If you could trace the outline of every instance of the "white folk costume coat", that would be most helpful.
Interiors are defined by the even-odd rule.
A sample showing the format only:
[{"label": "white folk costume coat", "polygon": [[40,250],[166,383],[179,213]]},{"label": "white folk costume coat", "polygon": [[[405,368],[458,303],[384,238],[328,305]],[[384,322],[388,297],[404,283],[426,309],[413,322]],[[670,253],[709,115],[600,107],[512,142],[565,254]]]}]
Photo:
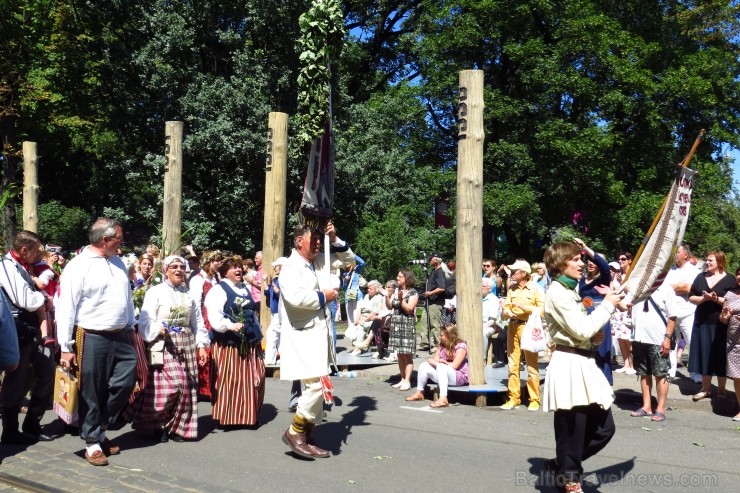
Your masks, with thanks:
[{"label": "white folk costume coat", "polygon": [[280,376],[282,380],[299,380],[319,377],[329,374],[329,365],[335,363],[335,358],[330,323],[328,302],[322,305],[324,297],[320,292],[322,288],[327,288],[326,279],[331,273],[331,265],[338,261],[345,263],[354,259],[354,254],[346,243],[338,239],[333,244],[330,265],[324,266],[324,254],[320,252],[311,264],[294,249],[287,262],[283,264],[279,277],[281,292],[279,311],[282,323],[280,348],[281,358]]}]

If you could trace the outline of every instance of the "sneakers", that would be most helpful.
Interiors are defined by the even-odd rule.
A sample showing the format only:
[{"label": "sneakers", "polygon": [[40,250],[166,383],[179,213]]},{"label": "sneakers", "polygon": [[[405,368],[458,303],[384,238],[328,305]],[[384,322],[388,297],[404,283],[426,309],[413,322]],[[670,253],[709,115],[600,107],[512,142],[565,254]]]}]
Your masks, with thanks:
[{"label": "sneakers", "polygon": [[361,354],[363,354],[362,353],[361,349],[357,348],[356,348],[349,354],[352,356],[357,356]]},{"label": "sneakers", "polygon": [[501,411],[502,410],[511,410],[518,409],[519,406],[520,405],[511,400],[508,400],[504,405],[500,406]]},{"label": "sneakers", "polygon": [[379,352],[375,352],[371,354],[371,357],[374,359],[380,359],[380,354]]},{"label": "sneakers", "polygon": [[527,409],[528,411],[535,412],[540,410],[540,404],[537,402],[530,402]]},{"label": "sneakers", "polygon": [[401,384],[398,388],[398,390],[402,391],[406,391],[410,390],[411,386],[409,382],[405,381],[402,381],[402,386]]},{"label": "sneakers", "polygon": [[388,362],[396,362],[398,361],[396,353],[391,353],[390,355],[384,358],[383,359]]}]

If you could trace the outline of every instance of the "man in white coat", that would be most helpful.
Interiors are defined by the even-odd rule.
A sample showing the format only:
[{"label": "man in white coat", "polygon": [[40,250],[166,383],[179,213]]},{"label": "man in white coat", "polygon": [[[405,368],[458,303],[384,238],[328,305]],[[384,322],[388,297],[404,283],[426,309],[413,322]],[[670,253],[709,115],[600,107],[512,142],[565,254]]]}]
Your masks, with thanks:
[{"label": "man in white coat", "polygon": [[329,222],[324,230],[332,244],[330,265],[325,265],[324,256],[319,254],[324,233],[300,224],[295,230],[293,251],[280,272],[279,279],[282,294],[279,306],[281,322],[281,380],[301,380],[305,388],[300,398],[292,424],[285,432],[282,439],[296,455],[306,458],[325,458],[330,456],[329,452],[318,447],[312,440],[312,434],[315,427],[323,419],[323,385],[321,379],[329,374],[329,365],[334,363],[334,351],[328,315],[330,303],[337,298],[337,288],[327,284],[332,264],[337,260],[344,263],[354,259],[354,255],[347,244],[337,237],[333,224]]}]

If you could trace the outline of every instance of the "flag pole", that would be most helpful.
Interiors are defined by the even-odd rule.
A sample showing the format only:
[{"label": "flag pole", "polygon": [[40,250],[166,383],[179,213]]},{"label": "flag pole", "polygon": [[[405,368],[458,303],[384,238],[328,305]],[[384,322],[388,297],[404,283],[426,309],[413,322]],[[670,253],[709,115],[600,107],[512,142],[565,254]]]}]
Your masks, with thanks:
[{"label": "flag pole", "polygon": [[[621,288],[623,289],[632,272],[632,266],[636,265],[646,245],[665,209],[669,195],[666,195],[659,210],[654,219],[649,229],[643,239],[637,253],[630,263],[630,269],[622,282]],[[706,130],[702,128],[689,152],[677,166],[684,167],[688,167],[689,164],[696,150],[703,139]]]}]

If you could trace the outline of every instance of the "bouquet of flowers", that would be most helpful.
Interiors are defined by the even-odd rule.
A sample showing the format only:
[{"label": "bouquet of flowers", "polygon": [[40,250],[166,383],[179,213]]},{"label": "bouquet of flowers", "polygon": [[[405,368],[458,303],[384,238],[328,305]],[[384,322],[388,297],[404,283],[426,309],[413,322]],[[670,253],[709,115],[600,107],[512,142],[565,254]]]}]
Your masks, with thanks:
[{"label": "bouquet of flowers", "polygon": [[246,357],[248,352],[249,346],[258,342],[262,339],[261,329],[252,309],[256,306],[253,301],[238,297],[233,301],[237,308],[236,310],[232,309],[229,318],[231,321],[242,324],[242,328],[239,332],[239,353],[242,358]]},{"label": "bouquet of flowers", "polygon": [[172,333],[179,334],[183,329],[183,325],[185,321],[185,316],[187,312],[187,306],[183,305],[173,305],[170,310],[168,321],[162,321],[162,324],[168,333]]}]

